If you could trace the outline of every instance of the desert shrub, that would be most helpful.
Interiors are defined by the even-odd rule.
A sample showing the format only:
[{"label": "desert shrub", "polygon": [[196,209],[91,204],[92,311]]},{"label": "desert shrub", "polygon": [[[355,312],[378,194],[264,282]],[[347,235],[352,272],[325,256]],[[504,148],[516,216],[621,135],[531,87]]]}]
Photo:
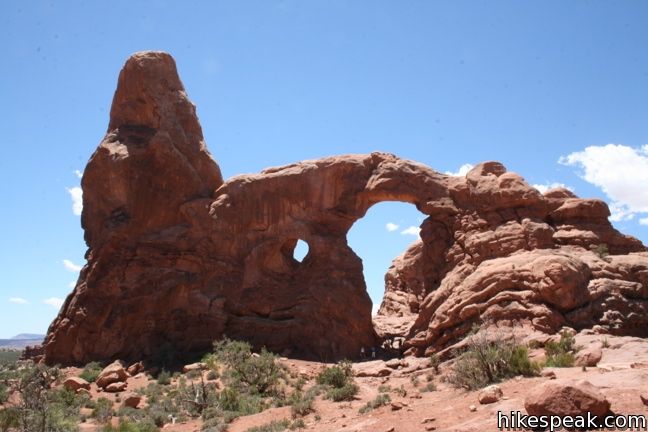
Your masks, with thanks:
[{"label": "desert shrub", "polygon": [[15,408],[5,408],[0,410],[0,431],[5,432],[11,430],[20,428],[20,424],[21,416],[19,411]]},{"label": "desert shrub", "polygon": [[567,332],[562,332],[561,335],[560,340],[557,342],[550,341],[545,344],[545,349],[546,359],[545,366],[552,367],[570,367],[574,365],[575,359],[574,353],[580,348],[575,345],[574,336]]},{"label": "desert shrub", "polygon": [[417,375],[412,375],[410,376],[410,380],[411,384],[415,387],[418,387],[420,383],[419,378]]},{"label": "desert shrub", "polygon": [[29,364],[17,372],[16,381],[12,383],[10,391],[20,393],[19,401],[12,406],[3,409],[0,418],[0,430],[17,430],[25,432],[38,431],[49,431],[62,432],[75,430],[79,417],[79,409],[85,402],[82,397],[76,396],[73,392],[63,389],[52,389],[53,385],[60,379],[60,373],[58,369],[40,365]]},{"label": "desert shrub", "polygon": [[278,421],[273,421],[270,423],[261,426],[251,427],[253,428],[248,428],[246,432],[282,432],[290,427],[290,421],[287,419],[283,419]]},{"label": "desert shrub", "polygon": [[159,430],[158,428],[150,423],[140,423],[134,422],[127,420],[121,420],[118,427],[112,427],[111,425],[107,425],[103,427],[102,432],[155,432]]},{"label": "desert shrub", "polygon": [[382,393],[384,394],[379,394],[376,398],[370,401],[359,409],[359,414],[364,414],[377,408],[388,404],[391,400],[390,395]]},{"label": "desert shrub", "polygon": [[407,391],[405,389],[403,385],[402,385],[398,388],[393,389],[393,392],[397,394],[402,397],[404,397],[407,395]]},{"label": "desert shrub", "polygon": [[200,429],[204,432],[223,432],[227,430],[228,426],[224,421],[222,417],[215,416],[209,418],[203,422],[202,429]]},{"label": "desert shrub", "polygon": [[603,243],[602,244],[594,245],[595,244],[590,245],[590,250],[596,254],[601,258],[603,259],[609,255],[609,252],[607,244]]},{"label": "desert shrub", "polygon": [[436,386],[433,382],[429,382],[419,391],[424,392],[429,392],[436,391]]},{"label": "desert shrub", "polygon": [[353,378],[352,364],[348,361],[342,361],[334,366],[325,368],[322,372],[319,373],[316,380],[319,385],[327,387],[325,398],[338,402],[348,400],[352,400],[359,390],[358,386],[354,383]]},{"label": "desert shrub", "polygon": [[429,365],[434,371],[437,375],[439,372],[440,360],[439,355],[435,353],[430,355],[429,360]]},{"label": "desert shrub", "polygon": [[272,392],[284,375],[284,371],[277,361],[277,356],[264,349],[257,355],[252,355],[251,345],[246,342],[225,339],[214,343],[214,356],[221,363],[225,365],[227,369],[224,374],[224,378],[229,385],[241,388],[246,391],[264,395]]},{"label": "desert shrub", "polygon": [[519,344],[512,340],[508,340],[498,337],[493,340],[487,340],[485,336],[477,334],[469,336],[467,348],[464,352],[458,354],[454,366],[453,372],[449,377],[449,381],[456,386],[472,390],[484,387],[489,384],[519,375],[528,376],[537,376],[541,367],[529,359],[527,347]]},{"label": "desert shrub", "polygon": [[111,418],[113,414],[112,403],[109,399],[101,397],[95,402],[95,406],[92,412],[91,416],[97,420],[101,424],[108,422]]},{"label": "desert shrub", "polygon": [[315,400],[316,394],[315,392],[311,391],[304,393],[300,391],[296,391],[291,395],[289,399],[289,403],[291,406],[291,413],[293,418],[301,417],[315,411],[313,405]]},{"label": "desert shrub", "polygon": [[86,365],[81,373],[79,377],[91,383],[95,381],[101,372],[102,370],[101,365],[97,362],[91,362]]},{"label": "desert shrub", "polygon": [[353,400],[355,396],[359,391],[359,387],[353,382],[350,382],[339,388],[330,388],[327,392],[325,396],[328,399],[330,399],[336,402]]},{"label": "desert shrub", "polygon": [[210,380],[216,380],[220,377],[219,376],[218,372],[214,370],[210,370],[207,375],[207,379]]},{"label": "desert shrub", "polygon": [[8,399],[9,395],[7,386],[1,383],[0,384],[0,404],[4,404]]},{"label": "desert shrub", "polygon": [[169,385],[171,382],[171,374],[165,369],[164,369],[158,374],[157,379],[157,383],[161,385]]},{"label": "desert shrub", "polygon": [[347,361],[341,361],[336,365],[325,369],[318,375],[316,380],[318,384],[331,386],[336,388],[340,388],[346,385],[353,378],[352,364]]},{"label": "desert shrub", "polygon": [[0,366],[15,367],[16,363],[19,359],[21,355],[21,351],[4,349],[0,351]]},{"label": "desert shrub", "polygon": [[391,386],[389,385],[380,385],[378,388],[378,392],[381,393],[386,393],[390,391],[391,390]]}]

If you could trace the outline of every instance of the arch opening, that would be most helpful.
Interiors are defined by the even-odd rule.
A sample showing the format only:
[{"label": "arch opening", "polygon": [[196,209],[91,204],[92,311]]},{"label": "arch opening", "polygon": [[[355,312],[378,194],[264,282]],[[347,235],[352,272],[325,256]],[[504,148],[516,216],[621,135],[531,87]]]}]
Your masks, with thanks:
[{"label": "arch opening", "polygon": [[421,212],[411,203],[395,201],[384,201],[376,204],[369,208],[366,214],[355,222],[347,234],[347,239],[349,246],[362,261],[363,267],[363,275],[367,291],[372,302],[372,314],[374,329],[382,340],[386,340],[385,335],[393,333],[393,329],[386,330],[376,315],[381,305],[385,299],[387,274],[395,259],[406,252],[420,237],[420,227],[427,216]]},{"label": "arch opening", "polygon": [[308,254],[310,249],[307,242],[301,239],[297,239],[296,244],[293,251],[293,259],[300,263],[304,261]]}]

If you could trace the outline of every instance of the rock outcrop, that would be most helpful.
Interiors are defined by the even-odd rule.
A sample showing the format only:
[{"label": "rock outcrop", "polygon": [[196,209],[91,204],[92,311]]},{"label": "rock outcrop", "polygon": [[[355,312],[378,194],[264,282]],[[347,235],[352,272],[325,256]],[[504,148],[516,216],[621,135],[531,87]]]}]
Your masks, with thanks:
[{"label": "rock outcrop", "polygon": [[[121,71],[107,134],[89,161],[82,180],[84,205],[82,221],[89,250],[79,281],[50,328],[45,343],[45,360],[50,363],[84,363],[91,360],[158,358],[176,353],[201,352],[224,335],[287,354],[326,360],[358,356],[361,347],[375,346],[384,335],[401,335],[411,353],[420,355],[444,349],[464,336],[474,323],[490,320],[528,325],[539,331],[554,332],[565,324],[578,329],[600,324],[619,334],[646,334],[648,321],[648,255],[640,241],[617,232],[608,221],[609,210],[603,201],[580,199],[567,190],[555,190],[543,195],[496,161],[480,164],[463,177],[446,176],[423,165],[388,154],[348,155],[301,162],[223,181],[219,169],[206,150],[194,106],[188,101],[170,55],[146,52],[132,56]],[[374,327],[360,259],[347,244],[347,231],[373,205],[386,200],[413,203],[425,216],[419,240],[397,260],[387,274],[385,298]],[[292,257],[298,239],[308,242],[309,253],[300,263]]]}]

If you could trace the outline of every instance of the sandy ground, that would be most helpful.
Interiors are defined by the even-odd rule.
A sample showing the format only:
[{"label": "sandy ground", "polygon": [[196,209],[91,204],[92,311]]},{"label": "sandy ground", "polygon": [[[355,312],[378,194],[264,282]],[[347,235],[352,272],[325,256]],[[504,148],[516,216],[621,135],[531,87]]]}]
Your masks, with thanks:
[{"label": "sandy ground", "polygon": [[[497,431],[497,412],[524,411],[524,400],[530,389],[550,379],[546,377],[524,378],[518,377],[499,384],[505,395],[499,402],[482,406],[478,401],[478,391],[470,392],[454,388],[437,376],[432,378],[438,390],[429,392],[421,391],[427,383],[427,375],[434,375],[424,359],[404,359],[410,365],[396,369],[387,377],[355,377],[360,391],[355,401],[338,403],[318,398],[315,403],[315,412],[303,417],[307,431],[340,432],[416,432],[429,430],[463,432]],[[597,367],[552,368],[558,378],[584,379],[599,387],[611,403],[613,412],[617,414],[640,414],[648,416],[648,407],[643,404],[639,395],[648,391],[648,340],[629,337],[619,337],[607,336],[602,358]],[[291,417],[290,407],[271,408],[261,413],[236,419],[230,426],[228,432],[244,432],[250,428]],[[364,414],[359,413],[360,408],[379,394],[377,389],[381,385],[388,385],[392,388],[404,387],[406,395],[390,392],[392,403]],[[315,382],[315,375],[327,365],[319,363],[283,358],[282,362],[292,371],[309,378],[306,388]],[[193,420],[183,424],[166,425],[163,430],[181,432],[200,431],[201,420]],[[147,386],[152,379],[143,373],[128,379],[128,392]],[[577,335],[577,343],[585,347],[590,344],[601,343],[602,337],[598,335]],[[91,393],[93,398],[106,397],[114,401],[121,395],[101,392],[93,383]],[[385,367],[381,360],[354,365],[358,368]],[[93,431],[100,429],[90,421],[80,426],[82,431]],[[68,375],[78,375],[81,370],[72,368],[65,371]],[[418,376],[418,385],[412,382],[412,375]],[[119,408],[120,402],[115,402],[115,408]],[[448,371],[442,367],[441,375]]]}]

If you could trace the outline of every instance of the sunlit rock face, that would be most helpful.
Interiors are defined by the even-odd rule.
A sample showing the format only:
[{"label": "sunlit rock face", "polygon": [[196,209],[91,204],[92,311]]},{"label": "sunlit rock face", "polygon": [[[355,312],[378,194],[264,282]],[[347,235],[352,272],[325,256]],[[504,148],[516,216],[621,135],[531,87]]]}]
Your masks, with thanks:
[{"label": "sunlit rock face", "polygon": [[[385,335],[402,335],[409,352],[420,355],[444,348],[462,338],[474,323],[489,319],[508,325],[524,324],[540,331],[553,332],[565,324],[581,328],[598,324],[622,334],[645,334],[648,322],[648,256],[640,241],[616,232],[607,220],[608,208],[602,201],[580,199],[564,189],[542,194],[497,162],[481,163],[464,177],[445,176],[425,166],[384,153],[339,156],[297,163],[223,181],[218,166],[206,149],[198,119],[178,77],[173,59],[163,52],[143,52],[130,57],[121,71],[107,134],[87,164],[82,181],[84,204],[82,222],[88,247],[87,262],[74,289],[49,329],[44,348],[47,363],[82,364],[92,360],[155,358],[168,353],[186,354],[203,352],[224,335],[289,355],[328,361],[358,355],[361,347],[376,346]],[[427,217],[421,227],[421,238],[396,260],[386,275],[386,293],[374,326],[360,260],[347,244],[347,231],[373,204],[384,201],[412,202]],[[300,263],[292,256],[297,240],[308,242],[309,252]],[[591,250],[605,243],[609,256]]]}]

